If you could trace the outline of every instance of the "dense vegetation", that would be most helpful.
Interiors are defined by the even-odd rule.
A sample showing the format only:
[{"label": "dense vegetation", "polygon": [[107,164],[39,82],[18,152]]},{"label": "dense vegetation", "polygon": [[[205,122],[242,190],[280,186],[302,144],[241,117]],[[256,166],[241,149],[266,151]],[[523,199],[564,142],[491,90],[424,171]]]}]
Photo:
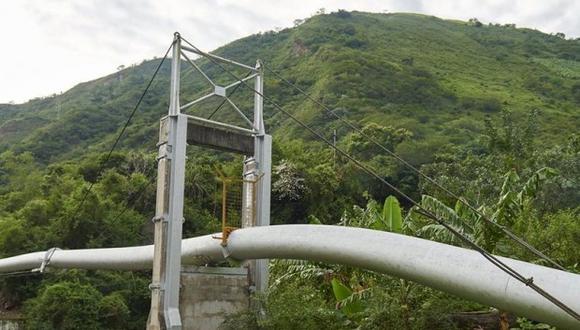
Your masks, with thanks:
[{"label": "dense vegetation", "polygon": [[[451,21],[411,14],[377,14],[340,12],[312,17],[290,29],[250,36],[220,48],[216,53],[248,63],[259,58],[336,111],[364,127],[364,131],[451,190],[470,201],[489,218],[508,227],[573,272],[579,272],[580,252],[580,138],[574,134],[580,124],[580,42],[508,25],[503,26]],[[0,105],[0,257],[57,247],[64,248],[110,247],[150,243],[154,200],[155,148],[158,120],[166,112],[169,67],[166,63],[117,150],[106,163],[106,152],[160,59],[154,59],[91,82],[81,84],[63,94],[33,100],[21,105]],[[416,284],[362,270],[342,266],[292,261],[272,262],[272,286],[268,295],[256,298],[267,312],[265,318],[252,311],[233,316],[224,326],[272,329],[375,328],[452,328],[456,313],[490,309]],[[320,223],[367,227],[407,234],[460,245],[452,236],[417,213],[405,201],[371,177],[300,130],[291,120],[266,106],[267,126],[274,133],[273,223]],[[40,276],[0,277],[1,297],[6,308],[22,308],[29,328],[64,329],[141,329],[147,317],[149,272],[53,271]],[[268,76],[266,90],[277,102],[328,137],[337,129],[339,145],[431,210],[445,217],[457,228],[496,254],[542,263],[485,224],[481,219],[357,134],[347,129],[280,81]],[[191,147],[188,155],[184,235],[191,236],[217,231],[215,165],[232,177],[241,173],[241,158]],[[184,64],[182,94],[184,102],[202,94],[203,80]],[[251,93],[240,88],[232,98],[249,109]],[[199,61],[222,83],[229,77],[208,62]],[[219,104],[217,99],[198,108],[195,114],[208,115]],[[217,113],[219,119],[235,122],[234,112],[224,108]],[[94,185],[84,204],[79,203],[89,186]],[[536,326],[526,320],[519,320],[521,328]]]}]

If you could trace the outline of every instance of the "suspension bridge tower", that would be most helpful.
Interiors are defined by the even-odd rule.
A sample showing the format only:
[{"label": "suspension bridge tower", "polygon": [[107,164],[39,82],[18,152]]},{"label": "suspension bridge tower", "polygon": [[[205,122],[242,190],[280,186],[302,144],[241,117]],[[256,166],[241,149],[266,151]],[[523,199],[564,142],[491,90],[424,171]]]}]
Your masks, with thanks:
[{"label": "suspension bridge tower", "polygon": [[[259,59],[254,67],[215,55],[203,52],[175,32],[172,50],[169,114],[161,119],[159,133],[156,209],[154,220],[154,254],[151,289],[151,306],[147,329],[204,329],[212,326],[199,324],[210,321],[184,317],[184,309],[199,311],[204,308],[219,308],[219,294],[202,286],[223,282],[223,278],[242,274],[246,288],[252,291],[262,291],[267,287],[268,275],[267,260],[246,261],[243,267],[226,269],[220,268],[202,271],[202,280],[182,280],[192,274],[183,269],[181,263],[181,249],[184,197],[186,154],[187,145],[195,145],[244,155],[244,173],[240,173],[243,184],[241,222],[241,227],[270,225],[271,152],[272,138],[265,131],[263,115],[263,72]],[[210,98],[221,98],[239,117],[246,127],[192,115],[185,115],[183,111]],[[212,91],[205,95],[183,105],[180,104],[180,89],[182,60],[212,86]],[[189,57],[201,56],[228,73],[236,80],[225,87],[215,83],[199,64]],[[230,96],[234,89],[240,87],[253,90],[253,119],[248,118]],[[227,237],[232,229],[224,223],[221,241],[224,257],[228,254]],[[205,302],[188,300],[187,293],[205,290]],[[226,66],[249,70],[249,74],[240,80]],[[185,306],[198,303],[200,306]],[[213,305],[206,302],[213,301]]]}]

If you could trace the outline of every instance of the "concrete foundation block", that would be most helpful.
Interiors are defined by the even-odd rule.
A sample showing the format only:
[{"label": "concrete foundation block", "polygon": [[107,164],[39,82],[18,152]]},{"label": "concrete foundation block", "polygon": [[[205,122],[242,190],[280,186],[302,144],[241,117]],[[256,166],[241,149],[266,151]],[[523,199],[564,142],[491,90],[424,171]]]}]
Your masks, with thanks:
[{"label": "concrete foundation block", "polygon": [[216,330],[225,319],[226,315],[246,310],[249,306],[250,300],[248,278],[248,270],[244,268],[206,267],[197,267],[190,266],[182,268],[181,277],[180,302],[180,312],[184,330]]}]

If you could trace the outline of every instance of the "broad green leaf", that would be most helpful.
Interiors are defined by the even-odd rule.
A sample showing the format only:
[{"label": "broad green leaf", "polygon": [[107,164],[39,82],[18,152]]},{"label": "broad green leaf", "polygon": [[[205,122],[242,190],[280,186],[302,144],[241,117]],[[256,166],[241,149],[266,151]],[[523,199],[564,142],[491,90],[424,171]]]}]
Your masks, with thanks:
[{"label": "broad green leaf", "polygon": [[402,233],[402,222],[401,211],[399,203],[395,196],[390,196],[385,199],[383,209],[383,213],[382,217],[385,222],[392,233],[393,232],[398,233]]},{"label": "broad green leaf", "polygon": [[[472,225],[473,219],[464,219],[459,216],[458,215],[455,210],[447,206],[442,202],[431,196],[427,195],[423,195],[421,205],[461,233],[471,238],[475,231]],[[419,231],[433,238],[436,238],[444,242],[457,242],[457,238],[439,224],[435,224],[431,225],[425,226]]]},{"label": "broad green leaf", "polygon": [[334,277],[331,282],[333,290],[333,292],[337,301],[341,301],[347,298],[351,295],[352,295],[352,290],[343,284],[338,280]]},{"label": "broad green leaf", "polygon": [[362,306],[359,301],[344,301],[353,295],[352,290],[348,287],[335,278],[331,281],[333,292],[338,303],[340,303],[342,311],[349,317],[355,314],[363,311]]},{"label": "broad green leaf", "polygon": [[530,179],[525,183],[522,189],[518,194],[518,198],[523,202],[526,198],[534,199],[540,189],[541,185],[551,178],[555,177],[559,173],[553,169],[548,167],[544,167],[534,173]]},{"label": "broad green leaf", "polygon": [[468,206],[466,205],[467,201],[462,198],[457,200],[455,206],[454,210],[458,217],[468,220],[474,220],[478,217],[476,213]]}]

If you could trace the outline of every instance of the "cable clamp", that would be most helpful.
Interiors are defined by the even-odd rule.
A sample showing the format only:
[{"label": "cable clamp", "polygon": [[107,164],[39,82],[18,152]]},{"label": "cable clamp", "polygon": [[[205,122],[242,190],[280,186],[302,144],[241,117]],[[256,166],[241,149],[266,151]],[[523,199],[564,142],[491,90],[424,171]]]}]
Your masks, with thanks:
[{"label": "cable clamp", "polygon": [[159,221],[163,221],[166,219],[162,216],[155,216],[150,220],[154,223],[161,222]]},{"label": "cable clamp", "polygon": [[44,256],[41,264],[39,268],[38,269],[34,269],[33,271],[37,271],[40,273],[44,273],[44,272],[46,268],[50,263],[51,259],[54,254],[55,251],[60,249],[56,247],[50,248],[52,249],[47,250]]},{"label": "cable clamp", "polygon": [[156,147],[159,147],[165,144],[168,144],[168,142],[169,141],[166,140],[156,143]]},{"label": "cable clamp", "polygon": [[231,253],[227,247],[227,245],[220,244],[221,248],[222,254],[225,260],[228,260],[231,254]]},{"label": "cable clamp", "polygon": [[150,284],[149,284],[148,288],[150,288],[148,289],[152,291],[155,290],[160,290],[161,292],[162,288],[161,290],[161,285],[158,283],[152,283]]},{"label": "cable clamp", "polygon": [[529,277],[531,278],[526,279],[524,283],[527,286],[531,286],[529,285],[533,284],[534,279],[532,278],[534,277]]}]

